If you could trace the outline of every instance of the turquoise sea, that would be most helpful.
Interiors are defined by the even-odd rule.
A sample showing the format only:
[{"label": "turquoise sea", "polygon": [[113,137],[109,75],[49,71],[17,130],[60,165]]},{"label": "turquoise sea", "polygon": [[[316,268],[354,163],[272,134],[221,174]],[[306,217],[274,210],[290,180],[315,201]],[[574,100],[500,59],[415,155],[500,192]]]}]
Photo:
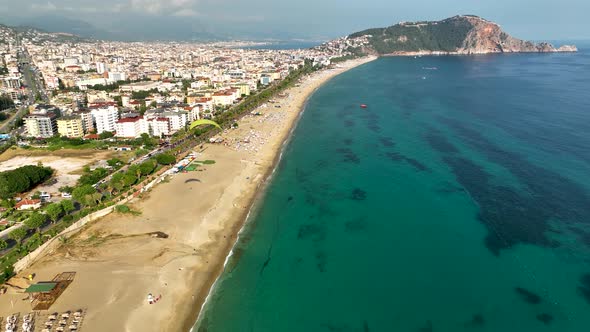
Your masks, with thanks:
[{"label": "turquoise sea", "polygon": [[262,202],[256,210],[194,330],[203,331],[561,331],[590,331],[590,53],[583,49],[579,54],[518,54],[510,55],[383,58],[345,73],[328,82],[311,97]]}]

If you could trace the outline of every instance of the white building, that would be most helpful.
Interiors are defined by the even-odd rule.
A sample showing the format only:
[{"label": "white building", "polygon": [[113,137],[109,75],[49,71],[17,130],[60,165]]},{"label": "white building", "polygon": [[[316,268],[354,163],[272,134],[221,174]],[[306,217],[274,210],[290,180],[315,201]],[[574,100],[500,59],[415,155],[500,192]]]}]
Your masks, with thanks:
[{"label": "white building", "polygon": [[95,128],[94,123],[94,119],[92,114],[91,111],[85,110],[80,110],[73,113],[76,115],[80,116],[82,120],[82,124],[84,132],[87,133],[94,131]]},{"label": "white building", "polygon": [[132,117],[130,118],[122,118],[116,122],[116,137],[127,138],[136,138],[140,136],[144,133],[148,133],[148,123],[144,117]]},{"label": "white building", "polygon": [[119,118],[118,109],[114,106],[107,106],[109,107],[104,107],[92,109],[91,113],[94,121],[97,135],[103,132],[116,132],[116,123]]},{"label": "white building", "polygon": [[120,89],[121,92],[131,92],[148,91],[153,89],[157,89],[161,82],[136,82],[138,83],[133,83],[126,85],[121,86]]},{"label": "white building", "polygon": [[107,79],[103,78],[97,78],[95,79],[81,80],[76,82],[76,86],[82,90],[86,90],[88,86],[99,85],[97,84],[104,85],[108,84]]},{"label": "white building", "polygon": [[[173,134],[181,129],[185,128],[189,120],[189,113],[183,110],[169,111],[165,111],[161,109],[157,109],[146,112],[145,116],[148,121],[159,118],[164,118],[168,120],[169,126],[168,130],[169,134]],[[155,134],[154,134],[154,136],[160,136]]]},{"label": "white building", "polygon": [[126,80],[126,74],[121,72],[110,72],[109,71],[108,76],[109,81],[115,82],[118,81],[122,81]]},{"label": "white building", "polygon": [[47,89],[53,90],[59,88],[59,78],[55,76],[51,76],[47,75],[48,76],[44,76],[45,86],[46,84]]},{"label": "white building", "polygon": [[44,114],[32,114],[27,116],[23,119],[26,127],[27,136],[31,137],[40,138],[46,138],[53,137],[55,134],[57,129],[55,120],[57,116],[53,113],[49,112]]},{"label": "white building", "polygon": [[96,62],[96,70],[98,74],[103,74],[106,70],[107,72],[107,67],[105,63],[101,62]]},{"label": "white building", "polygon": [[173,134],[171,133],[170,122],[168,118],[153,118],[153,119],[146,121],[148,122],[150,134],[155,137],[169,136],[169,135]]},{"label": "white building", "polygon": [[213,104],[225,106],[231,105],[241,96],[238,96],[240,90],[233,88],[225,90],[216,92],[212,95],[212,98]]},{"label": "white building", "polygon": [[69,66],[73,66],[78,65],[78,59],[76,58],[64,58],[64,65],[65,67]]}]

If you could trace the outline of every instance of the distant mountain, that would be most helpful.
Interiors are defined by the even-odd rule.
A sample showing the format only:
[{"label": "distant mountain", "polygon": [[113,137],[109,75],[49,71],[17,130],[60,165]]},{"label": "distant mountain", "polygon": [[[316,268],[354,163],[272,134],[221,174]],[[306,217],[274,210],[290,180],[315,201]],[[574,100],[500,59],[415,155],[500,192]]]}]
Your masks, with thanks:
[{"label": "distant mountain", "polygon": [[578,49],[574,46],[563,46],[557,49],[548,43],[535,43],[514,38],[503,31],[498,24],[494,23],[473,15],[466,15],[454,17],[439,21],[405,22],[385,28],[370,29],[349,35],[349,39],[361,40],[365,45],[351,50],[356,53],[360,52],[365,53],[383,55],[445,54],[475,54],[498,53],[527,52],[574,52]]},{"label": "distant mountain", "polygon": [[81,20],[60,16],[40,16],[32,18],[9,17],[1,19],[3,22],[12,26],[33,28],[52,33],[62,33],[74,35],[84,38],[107,40],[130,41],[151,41],[156,40],[199,41],[222,40],[227,39],[225,36],[209,32],[203,25],[188,18],[152,17],[147,18],[141,17],[112,18],[107,25],[98,27]]},{"label": "distant mountain", "polygon": [[[9,35],[12,39],[17,37],[22,40],[32,40],[36,42],[44,42],[44,41],[73,43],[88,42],[91,40],[87,38],[83,38],[73,34],[65,33],[54,33],[45,31],[34,27],[26,26],[11,26],[0,24],[0,35]],[[5,40],[0,40],[0,43],[5,43]]]},{"label": "distant mountain", "polygon": [[106,30],[100,29],[86,22],[76,19],[60,16],[39,16],[33,18],[19,19],[12,23],[13,25],[30,27],[53,33],[65,33],[75,35],[80,37],[96,39],[113,39],[116,37]]}]

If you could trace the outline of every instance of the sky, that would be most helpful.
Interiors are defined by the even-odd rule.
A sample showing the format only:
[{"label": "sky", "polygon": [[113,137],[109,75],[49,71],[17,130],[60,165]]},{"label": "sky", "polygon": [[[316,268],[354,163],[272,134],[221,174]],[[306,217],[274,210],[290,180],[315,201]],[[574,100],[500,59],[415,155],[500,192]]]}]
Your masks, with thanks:
[{"label": "sky", "polygon": [[[76,20],[88,23],[96,29],[114,36],[125,36],[130,39],[190,39],[205,36],[212,37],[303,39],[326,40],[368,28],[388,26],[403,21],[436,20],[460,14],[474,14],[498,23],[509,33],[518,38],[540,40],[590,39],[590,21],[585,18],[590,9],[590,0],[354,0],[299,0],[293,1],[271,0],[42,0],[0,0],[0,23],[12,24],[53,22],[51,26],[73,24]],[[83,30],[90,27],[76,27]]]}]

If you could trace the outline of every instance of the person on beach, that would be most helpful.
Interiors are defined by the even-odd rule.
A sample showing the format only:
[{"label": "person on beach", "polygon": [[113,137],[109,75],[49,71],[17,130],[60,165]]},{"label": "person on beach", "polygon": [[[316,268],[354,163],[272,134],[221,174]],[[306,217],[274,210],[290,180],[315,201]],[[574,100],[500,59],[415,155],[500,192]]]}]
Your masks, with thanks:
[{"label": "person on beach", "polygon": [[154,302],[154,298],[152,294],[150,292],[147,297],[147,300],[149,304],[153,304]]}]

